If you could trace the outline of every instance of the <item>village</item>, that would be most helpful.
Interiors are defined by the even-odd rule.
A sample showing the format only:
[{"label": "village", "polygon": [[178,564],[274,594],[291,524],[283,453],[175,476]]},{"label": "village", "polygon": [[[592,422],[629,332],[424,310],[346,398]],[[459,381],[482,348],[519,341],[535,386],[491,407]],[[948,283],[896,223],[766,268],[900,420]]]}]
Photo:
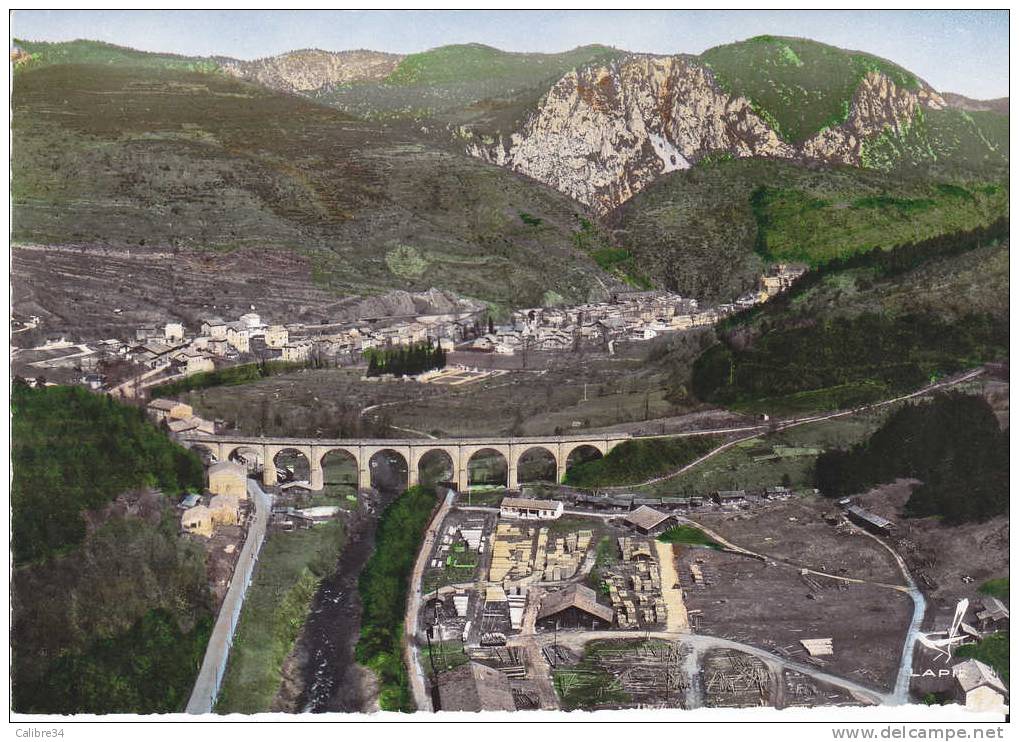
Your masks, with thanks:
[{"label": "village", "polygon": [[[283,317],[272,323],[253,310],[234,319],[207,316],[198,327],[187,327],[179,320],[137,327],[130,336],[73,342],[62,336],[47,337],[41,346],[12,349],[13,372],[29,381],[48,383],[76,383],[125,398],[144,397],[148,388],[179,379],[247,363],[264,363],[358,365],[369,350],[406,347],[429,342],[446,352],[460,351],[464,369],[492,368],[492,357],[516,357],[526,364],[529,353],[552,354],[587,349],[613,354],[615,343],[647,341],[666,333],[713,325],[726,316],[767,300],[787,289],[805,270],[804,266],[779,264],[760,279],[758,287],[730,303],[702,309],[696,300],[661,291],[627,291],[614,293],[609,301],[566,307],[549,307],[515,310],[506,324],[497,324],[481,311],[311,325],[289,322]],[[12,317],[12,337],[24,331],[45,329],[39,317]]]}]

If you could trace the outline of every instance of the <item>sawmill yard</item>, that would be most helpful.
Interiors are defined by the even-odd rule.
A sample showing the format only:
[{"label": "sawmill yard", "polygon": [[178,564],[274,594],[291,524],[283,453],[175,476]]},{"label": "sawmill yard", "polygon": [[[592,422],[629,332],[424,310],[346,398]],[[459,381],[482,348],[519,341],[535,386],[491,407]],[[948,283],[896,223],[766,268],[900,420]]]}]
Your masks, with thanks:
[{"label": "sawmill yard", "polygon": [[[471,662],[499,670],[517,707],[574,710],[646,707],[703,707],[859,705],[893,689],[913,606],[894,558],[879,542],[847,524],[834,502],[811,493],[739,507],[704,505],[679,518],[691,533],[702,526],[704,538],[666,544],[623,514],[583,515],[576,509],[550,520],[522,520],[497,511],[498,496],[481,506],[458,499],[440,526],[423,575],[419,625],[422,636],[431,636],[433,649],[421,646],[423,662],[437,656],[436,668],[423,667],[429,684],[443,690],[449,672]],[[555,496],[553,488],[531,488],[528,495]],[[844,678],[844,686],[812,673]]]}]

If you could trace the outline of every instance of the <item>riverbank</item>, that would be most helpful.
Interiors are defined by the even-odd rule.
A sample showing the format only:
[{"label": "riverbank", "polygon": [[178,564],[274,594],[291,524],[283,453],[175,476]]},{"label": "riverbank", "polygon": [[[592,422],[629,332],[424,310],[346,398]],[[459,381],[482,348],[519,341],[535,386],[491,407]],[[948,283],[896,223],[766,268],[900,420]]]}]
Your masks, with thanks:
[{"label": "riverbank", "polygon": [[378,710],[378,684],[375,674],[354,660],[355,645],[359,640],[362,610],[358,582],[363,567],[373,553],[379,511],[397,496],[398,490],[386,490],[378,493],[361,493],[362,503],[347,521],[347,539],[333,572],[320,583],[306,621],[282,669],[282,682],[272,702],[271,711],[290,713],[338,712],[343,713],[370,713]]},{"label": "riverbank", "polygon": [[241,614],[215,711],[219,713],[255,713],[269,711],[281,682],[281,669],[309,613],[319,582],[330,573],[345,542],[345,526],[340,521],[330,521],[305,530],[272,533],[267,538]]},{"label": "riverbank", "polygon": [[356,649],[357,661],[375,671],[380,683],[379,706],[384,710],[411,712],[415,708],[403,655],[404,616],[413,568],[424,537],[424,531],[437,504],[434,489],[415,485],[408,489],[383,512],[378,528],[375,551],[365,567],[358,584],[363,606],[361,633]]}]

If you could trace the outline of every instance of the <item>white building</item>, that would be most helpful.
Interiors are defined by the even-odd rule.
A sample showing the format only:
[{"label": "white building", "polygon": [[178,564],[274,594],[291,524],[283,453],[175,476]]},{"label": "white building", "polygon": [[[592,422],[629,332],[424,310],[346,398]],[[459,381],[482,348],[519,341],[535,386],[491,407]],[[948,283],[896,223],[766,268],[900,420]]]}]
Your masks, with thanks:
[{"label": "white building", "polygon": [[510,518],[544,520],[557,519],[562,515],[564,507],[562,501],[505,497],[500,504],[500,516]]},{"label": "white building", "polygon": [[179,343],[184,341],[184,328],[182,324],[174,322],[176,323],[166,323],[164,330],[164,338],[167,343]]}]

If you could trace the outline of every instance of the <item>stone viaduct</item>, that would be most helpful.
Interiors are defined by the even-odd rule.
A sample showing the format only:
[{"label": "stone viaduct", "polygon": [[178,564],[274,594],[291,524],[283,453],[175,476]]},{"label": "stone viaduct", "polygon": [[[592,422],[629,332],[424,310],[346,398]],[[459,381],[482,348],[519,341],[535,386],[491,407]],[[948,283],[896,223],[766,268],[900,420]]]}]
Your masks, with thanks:
[{"label": "stone viaduct", "polygon": [[421,460],[432,451],[444,454],[453,473],[453,480],[461,491],[470,485],[469,466],[472,459],[481,452],[494,452],[502,456],[506,465],[507,477],[506,486],[510,489],[518,488],[518,469],[522,456],[537,449],[551,456],[556,465],[556,480],[562,482],[570,455],[581,449],[592,449],[602,456],[632,436],[626,434],[606,435],[501,438],[413,439],[318,439],[251,437],[188,433],[177,436],[182,444],[192,448],[203,448],[219,461],[228,461],[233,454],[243,451],[253,452],[262,464],[263,481],[268,487],[277,484],[276,457],[283,451],[299,452],[307,459],[310,471],[310,489],[321,490],[324,486],[323,461],[327,455],[334,453],[349,456],[357,466],[359,488],[371,487],[372,458],[381,453],[394,454],[402,458],[407,470],[408,487],[418,484]]}]

